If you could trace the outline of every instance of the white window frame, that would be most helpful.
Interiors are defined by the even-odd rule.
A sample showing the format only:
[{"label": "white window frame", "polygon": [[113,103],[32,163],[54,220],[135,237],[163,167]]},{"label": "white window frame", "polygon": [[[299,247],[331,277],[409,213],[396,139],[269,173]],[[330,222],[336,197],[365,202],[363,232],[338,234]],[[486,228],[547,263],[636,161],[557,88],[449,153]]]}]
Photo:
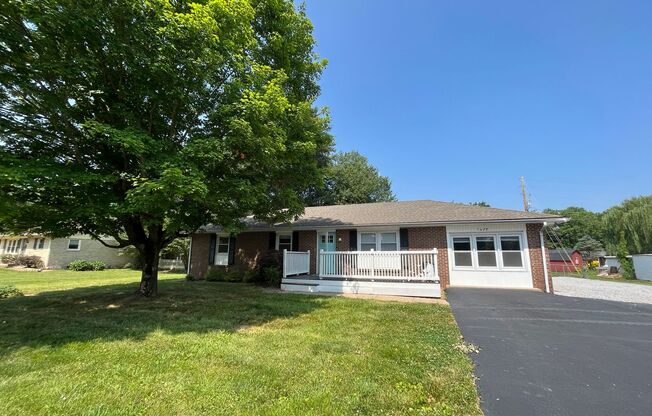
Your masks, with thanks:
[{"label": "white window frame", "polygon": [[[526,253],[528,249],[524,243],[525,241],[523,232],[517,231],[508,231],[502,232],[483,233],[469,233],[461,232],[449,233],[448,241],[451,258],[451,269],[461,271],[520,271],[528,271],[528,265]],[[522,267],[503,266],[502,247],[500,241],[500,237],[518,237],[520,249]],[[494,238],[495,253],[496,259],[496,266],[479,266],[477,245],[476,241],[476,237],[490,237]],[[467,237],[471,239],[472,261],[472,267],[455,265],[453,241],[455,237]],[[507,252],[516,252],[513,250],[507,250]]]},{"label": "white window frame", "polygon": [[[499,264],[501,269],[514,270],[522,270],[526,268],[525,261],[523,239],[521,235],[516,233],[501,233],[498,237],[498,247],[500,251],[499,258]],[[503,252],[511,253],[515,252],[519,252],[521,257],[521,266],[505,266],[503,259]],[[517,237],[519,240],[520,251],[512,250],[502,250],[502,242],[499,240],[504,237]]]},{"label": "white window frame", "polygon": [[[501,265],[498,259],[499,255],[498,249],[497,244],[497,235],[493,234],[483,234],[481,235],[475,235],[472,240],[472,248],[473,252],[474,264],[477,269],[486,270],[501,270]],[[479,266],[479,254],[480,250],[478,250],[477,245],[477,237],[484,238],[490,237],[493,238],[494,248],[493,253],[496,266]],[[482,252],[492,252],[492,250],[482,250]],[[502,254],[499,256],[502,257]]]},{"label": "white window frame", "polygon": [[395,229],[379,229],[369,230],[359,229],[357,233],[357,250],[362,251],[361,247],[362,245],[362,234],[375,234],[375,247],[373,251],[381,251],[381,234],[395,234],[395,240],[396,248],[394,251],[400,251],[400,235],[399,230]]},{"label": "white window frame", "polygon": [[45,238],[40,238],[37,246],[37,250],[45,249]]},{"label": "white window frame", "polygon": [[[217,234],[215,244],[214,261],[213,265],[224,266],[228,266],[229,254],[231,249],[230,245],[231,241],[229,234]],[[227,251],[224,253],[219,252],[220,242],[220,238],[226,238],[226,243]]]},{"label": "white window frame", "polygon": [[286,250],[291,251],[292,251],[293,241],[293,235],[290,231],[289,233],[277,233],[276,236],[276,245],[275,249],[280,251],[280,238],[283,237],[289,237],[290,239],[290,247]]},{"label": "white window frame", "polygon": [[[68,239],[67,246],[67,251],[80,251],[81,247],[81,239]],[[77,248],[70,248],[70,242],[72,241],[77,241],[78,243]]]},{"label": "white window frame", "polygon": [[[452,235],[449,243],[451,248],[452,254],[452,263],[454,270],[474,270],[477,263],[474,257],[474,236],[463,234],[465,235],[459,234],[461,235]],[[455,263],[455,252],[466,253],[470,253],[471,257],[471,266],[457,266]],[[468,238],[469,240],[470,250],[454,250],[454,238]]]}]

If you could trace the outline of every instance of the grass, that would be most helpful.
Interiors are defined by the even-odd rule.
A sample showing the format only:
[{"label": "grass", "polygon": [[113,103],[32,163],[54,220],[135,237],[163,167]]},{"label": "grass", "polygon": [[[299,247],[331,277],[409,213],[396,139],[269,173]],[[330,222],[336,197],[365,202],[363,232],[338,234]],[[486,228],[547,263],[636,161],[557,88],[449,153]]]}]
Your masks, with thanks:
[{"label": "grass", "polygon": [[626,279],[618,275],[604,276],[598,276],[597,271],[593,270],[587,270],[586,277],[583,276],[582,272],[552,272],[553,277],[566,276],[564,277],[586,278],[591,280],[595,280],[613,282],[627,283],[643,285],[652,285],[652,281],[648,281],[635,279]]},{"label": "grass", "polygon": [[480,414],[470,358],[458,348],[461,337],[449,307],[444,305],[389,302],[280,293],[243,284],[187,282],[172,274],[160,281],[160,297],[146,300],[134,295],[138,279],[136,272],[120,270],[97,272],[19,272],[0,269],[0,285],[11,284],[32,295],[0,301],[0,414],[77,414],[114,415],[225,414],[232,415],[413,414],[464,415]]}]

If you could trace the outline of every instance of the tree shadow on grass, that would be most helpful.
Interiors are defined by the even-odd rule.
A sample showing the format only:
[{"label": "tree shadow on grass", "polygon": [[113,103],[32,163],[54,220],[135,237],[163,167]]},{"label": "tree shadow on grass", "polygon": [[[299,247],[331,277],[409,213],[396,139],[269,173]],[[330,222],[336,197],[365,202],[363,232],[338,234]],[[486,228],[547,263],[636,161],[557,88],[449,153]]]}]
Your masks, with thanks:
[{"label": "tree shadow on grass", "polygon": [[5,355],[16,349],[24,347],[54,346],[94,340],[109,341],[127,339],[138,340],[157,330],[172,333],[194,332],[203,333],[218,331],[235,332],[241,329],[263,324],[277,319],[297,316],[308,313],[322,306],[325,299],[311,296],[288,296],[245,284],[174,281],[159,281],[160,297],[148,299],[135,294],[135,284],[125,284],[90,287],[40,293],[36,295],[0,300],[0,355]]}]

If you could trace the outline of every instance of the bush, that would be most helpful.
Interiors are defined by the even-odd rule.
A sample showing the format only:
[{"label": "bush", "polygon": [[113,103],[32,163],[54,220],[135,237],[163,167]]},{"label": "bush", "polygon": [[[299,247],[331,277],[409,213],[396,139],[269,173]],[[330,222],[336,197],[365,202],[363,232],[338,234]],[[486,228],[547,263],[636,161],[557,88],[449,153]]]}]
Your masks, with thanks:
[{"label": "bush", "polygon": [[104,262],[100,261],[77,260],[72,262],[68,265],[68,269],[76,271],[100,271],[106,269],[106,265]]},{"label": "bush", "polygon": [[40,257],[38,256],[19,256],[16,260],[17,264],[20,265],[30,268],[35,268],[40,269],[44,267],[44,263]]},{"label": "bush", "polygon": [[599,266],[600,264],[598,260],[594,260],[587,262],[587,268],[590,270],[596,270]]},{"label": "bush", "polygon": [[18,256],[17,255],[9,254],[3,254],[0,258],[1,262],[10,266],[14,266],[17,265],[17,260]]},{"label": "bush", "polygon": [[218,266],[209,268],[207,272],[205,277],[207,281],[214,282],[220,281],[221,282],[243,282],[243,272],[236,268],[227,268]]},{"label": "bush", "polygon": [[282,278],[282,274],[280,268],[276,267],[265,267],[261,269],[260,274],[262,278],[262,282],[267,285],[274,286],[280,286]]},{"label": "bush", "polygon": [[23,296],[23,293],[18,289],[12,286],[0,286],[0,299],[4,299],[16,297],[21,296]]}]

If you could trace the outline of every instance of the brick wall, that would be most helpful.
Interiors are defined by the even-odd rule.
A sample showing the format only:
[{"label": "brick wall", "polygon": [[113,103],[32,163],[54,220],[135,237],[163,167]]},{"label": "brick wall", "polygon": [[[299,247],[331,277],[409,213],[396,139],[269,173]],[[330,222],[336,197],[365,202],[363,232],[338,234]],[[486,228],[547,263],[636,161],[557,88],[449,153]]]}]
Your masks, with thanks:
[{"label": "brick wall", "polygon": [[438,227],[430,227],[408,228],[408,235],[409,250],[431,250],[436,247],[438,251],[437,260],[437,265],[442,289],[447,288],[450,280],[449,278],[448,255],[447,246],[446,227],[440,226]]},{"label": "brick wall", "polygon": [[[533,287],[545,291],[545,276],[544,267],[542,259],[540,232],[542,228],[542,224],[526,224],[527,238],[530,257],[530,262],[532,271]],[[554,293],[553,287],[552,277],[549,272],[549,282],[550,293]],[[548,249],[546,249],[546,265],[549,271],[550,270]]]},{"label": "brick wall", "polygon": [[299,237],[298,251],[306,251],[310,250],[310,274],[316,274],[317,250],[317,232],[313,230],[309,230],[307,231],[298,231]]},{"label": "brick wall", "polygon": [[262,255],[269,250],[269,246],[270,232],[245,232],[237,235],[235,239],[235,253],[234,264],[248,268],[254,268]]},{"label": "brick wall", "polygon": [[192,242],[190,264],[190,274],[199,279],[204,278],[208,265],[210,241],[210,234],[194,234],[192,237]]},{"label": "brick wall", "polygon": [[342,230],[336,230],[336,251],[351,251],[350,242],[350,235],[351,229],[346,229]]}]

